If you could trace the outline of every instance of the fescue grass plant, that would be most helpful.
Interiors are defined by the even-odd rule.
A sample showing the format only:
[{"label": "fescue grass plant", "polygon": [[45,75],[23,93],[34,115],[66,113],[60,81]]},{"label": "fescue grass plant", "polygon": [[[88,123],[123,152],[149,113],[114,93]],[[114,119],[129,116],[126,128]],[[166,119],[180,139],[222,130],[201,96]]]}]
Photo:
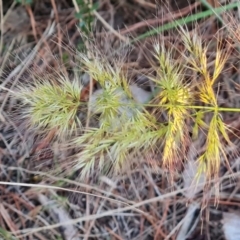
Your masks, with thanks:
[{"label": "fescue grass plant", "polygon": [[[137,232],[123,234],[123,238],[136,238],[144,236],[164,239],[173,237],[182,239],[194,236],[201,226],[199,219],[205,219],[204,215],[205,201],[211,197],[210,205],[212,210],[212,198],[215,194],[216,200],[228,195],[232,189],[232,182],[224,181],[238,174],[226,173],[226,169],[235,171],[236,162],[231,151],[237,151],[236,147],[229,146],[236,140],[232,126],[238,122],[229,118],[228,112],[240,112],[238,108],[231,108],[231,95],[228,103],[230,81],[226,77],[229,72],[228,66],[232,64],[230,49],[236,47],[218,37],[208,42],[194,30],[212,30],[212,20],[204,22],[203,18],[215,14],[220,24],[227,20],[222,14],[225,9],[240,5],[234,2],[223,7],[200,11],[201,5],[194,5],[194,14],[166,24],[153,30],[138,36],[129,43],[133,44],[138,39],[142,39],[152,34],[165,33],[151,43],[138,44],[147,52],[146,56],[149,60],[151,67],[139,69],[150,84],[147,88],[140,86],[137,69],[142,67],[142,61],[136,64],[135,59],[142,59],[142,50],[130,59],[130,65],[123,57],[111,52],[111,57],[103,55],[89,40],[94,33],[88,27],[92,25],[94,9],[84,3],[92,1],[72,1],[79,4],[75,6],[80,25],[80,31],[87,35],[84,42],[84,48],[79,47],[71,62],[69,55],[64,73],[42,76],[45,66],[40,65],[41,75],[32,71],[38,63],[38,57],[30,71],[30,80],[24,78],[19,87],[16,83],[18,77],[23,78],[22,71],[15,79],[8,94],[2,96],[7,103],[2,109],[13,112],[17,103],[17,124],[13,121],[20,137],[14,132],[9,136],[9,123],[3,132],[6,136],[4,155],[9,151],[11,156],[3,160],[3,185],[22,186],[20,194],[26,197],[31,196],[30,203],[46,206],[35,215],[48,220],[45,224],[41,222],[36,225],[34,218],[17,230],[8,228],[16,237],[23,237],[38,231],[46,232],[60,226],[64,226],[63,236],[69,236],[73,226],[79,236],[107,236],[109,229],[102,224],[101,217],[108,218],[107,222],[114,228],[113,235],[124,232],[125,225],[119,227],[114,216],[122,212],[121,218],[132,228],[136,225]],[[26,137],[29,142],[28,146],[32,143],[30,158],[26,158],[21,149],[15,155],[15,150]],[[10,220],[12,212],[17,214],[13,203],[19,209],[17,198],[9,195],[10,204],[4,205],[9,212]],[[200,24],[210,23],[207,27],[202,25],[190,30],[184,25],[199,20]],[[53,209],[51,204],[55,198],[59,199],[60,195],[64,195],[64,203]],[[147,225],[140,228],[136,213],[146,218]],[[163,220],[163,232],[155,228],[155,221],[158,217]],[[12,158],[18,160],[17,164],[27,163],[27,169],[12,166]],[[173,39],[177,39],[175,44],[167,35],[169,29],[177,30]],[[6,92],[12,78],[8,77],[1,87]],[[76,69],[68,69],[78,64],[79,76],[73,75]],[[21,136],[21,130],[25,125],[30,131]],[[225,183],[220,196],[218,183]],[[44,189],[39,194],[28,187]],[[3,229],[2,235],[11,238],[10,234]],[[53,220],[49,218],[49,214],[60,216]],[[5,182],[5,174],[9,170],[11,173]],[[99,225],[102,230],[96,234],[95,230]],[[179,209],[175,214],[167,209]],[[61,23],[61,17],[56,25],[57,30]],[[237,31],[229,30],[237,38]],[[37,171],[30,171],[32,163]],[[139,211],[146,204],[151,207]],[[100,11],[107,9],[105,5],[100,7]],[[218,203],[228,205],[228,200]],[[56,238],[60,235],[54,232],[52,236]],[[105,34],[112,37],[111,30]],[[99,175],[110,175],[111,179]],[[14,99],[7,101],[10,94]],[[164,12],[163,21],[168,18]],[[129,66],[135,68],[127,72]],[[20,209],[25,209],[23,201]],[[180,9],[184,17],[185,10]],[[13,136],[13,141],[7,141]],[[169,193],[169,187],[174,191]],[[62,178],[56,177],[59,173]]]},{"label": "fescue grass plant", "polygon": [[[191,138],[188,132],[192,132],[192,139],[197,137],[200,130],[206,134],[205,150],[197,160],[199,165],[196,177],[205,174],[208,179],[217,178],[222,160],[225,156],[224,149],[226,144],[231,144],[228,134],[229,129],[222,119],[221,112],[233,110],[219,107],[217,96],[216,85],[217,80],[222,71],[229,56],[229,48],[223,49],[217,45],[214,68],[211,73],[208,67],[208,46],[202,42],[201,38],[195,31],[191,34],[181,26],[179,30],[185,50],[181,55],[182,61],[176,61],[172,55],[173,51],[165,48],[163,43],[155,43],[153,53],[156,63],[156,73],[155,77],[149,77],[156,87],[152,99],[145,103],[135,101],[133,97],[132,85],[123,72],[118,62],[110,63],[105,58],[94,51],[91,52],[91,60],[88,54],[78,53],[79,58],[89,76],[98,83],[99,89],[90,94],[88,106],[90,110],[90,118],[98,117],[98,126],[83,128],[77,114],[78,110],[81,106],[80,98],[82,87],[77,80],[72,81],[67,78],[61,78],[55,85],[46,79],[31,86],[22,86],[16,97],[20,98],[25,106],[23,116],[30,119],[31,127],[38,129],[44,129],[45,133],[55,128],[57,137],[68,137],[70,146],[78,149],[78,153],[72,164],[75,170],[80,170],[81,179],[87,179],[96,169],[104,173],[120,173],[125,169],[129,169],[136,158],[140,155],[145,157],[150,153],[160,152],[159,165],[163,165],[173,173],[176,165],[182,164],[187,161],[184,147]],[[186,80],[185,72],[189,69],[199,75],[199,83]],[[211,117],[209,125],[205,123],[206,116]],[[165,119],[158,118],[159,114],[164,113]],[[189,122],[193,122],[192,126],[188,125]],[[82,127],[82,132],[77,130]]]}]

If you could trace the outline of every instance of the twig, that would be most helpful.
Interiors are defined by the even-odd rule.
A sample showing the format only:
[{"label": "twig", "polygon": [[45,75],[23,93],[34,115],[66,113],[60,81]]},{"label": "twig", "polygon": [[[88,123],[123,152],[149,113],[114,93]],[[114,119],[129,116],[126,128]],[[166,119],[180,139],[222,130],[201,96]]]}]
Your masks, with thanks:
[{"label": "twig", "polygon": [[130,41],[129,39],[123,36],[118,32],[111,26],[106,22],[98,12],[94,11],[93,10],[94,15],[98,18],[99,22],[100,20],[104,26],[111,32],[120,39],[126,43],[129,43]]},{"label": "twig", "polygon": [[154,4],[144,0],[136,0],[134,1],[141,5],[145,7],[149,7],[153,9],[156,9],[156,4]]},{"label": "twig", "polygon": [[26,5],[26,9],[29,15],[32,28],[34,37],[36,42],[38,41],[37,36],[36,27],[36,23],[31,7],[28,5]]},{"label": "twig", "polygon": [[[162,195],[154,198],[145,200],[134,204],[130,206],[115,209],[103,212],[99,214],[94,214],[89,216],[85,216],[78,218],[65,222],[64,225],[75,224],[84,221],[88,221],[101,218],[103,217],[110,216],[118,215],[122,212],[128,211],[130,210],[134,210],[140,213],[144,214],[144,212],[139,209],[142,206],[158,201],[164,201],[165,199],[173,197],[180,193],[181,193],[187,190],[186,188],[182,188],[184,189],[179,189]],[[39,232],[40,231],[60,227],[63,225],[62,223],[59,223],[55,224],[43,227],[35,228],[36,229],[30,228],[16,231],[14,234],[25,234],[21,236],[25,236],[31,233]],[[53,186],[43,185],[37,185],[21,183],[1,182],[0,183],[0,184],[7,185],[32,186],[40,188],[60,189],[66,191],[79,192],[81,191],[66,189],[68,188],[62,188]],[[231,177],[236,177],[240,175],[240,172],[236,172],[238,173],[233,173],[227,176],[223,176],[220,180],[228,179]],[[182,222],[181,222],[174,228],[173,233],[177,228],[181,226]],[[209,182],[216,182],[216,180],[212,180]]]},{"label": "twig", "polygon": [[53,7],[55,17],[57,25],[58,37],[58,44],[59,52],[61,57],[61,61],[63,58],[61,45],[62,41],[62,35],[60,30],[60,26],[58,13],[57,8],[55,1],[56,0],[51,0],[51,3]]},{"label": "twig", "polygon": [[182,9],[181,9],[180,13],[178,10],[176,13],[170,13],[165,16],[165,17],[160,19],[156,18],[150,19],[145,21],[139,22],[121,30],[120,31],[121,34],[125,34],[136,30],[142,27],[148,26],[152,26],[159,23],[163,24],[164,23],[168,21],[171,21],[176,19],[177,18],[182,17],[187,14],[201,4],[200,2],[197,2],[189,6]]}]

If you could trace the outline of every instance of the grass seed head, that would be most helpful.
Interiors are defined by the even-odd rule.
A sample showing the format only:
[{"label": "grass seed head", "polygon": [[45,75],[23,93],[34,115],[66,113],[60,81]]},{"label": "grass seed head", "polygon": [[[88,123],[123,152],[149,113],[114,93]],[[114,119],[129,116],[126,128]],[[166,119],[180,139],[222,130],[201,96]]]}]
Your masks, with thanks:
[{"label": "grass seed head", "polygon": [[223,138],[228,144],[232,144],[227,134],[228,128],[224,123],[221,118],[220,114],[216,111],[215,111],[210,123],[207,135],[206,145],[206,149],[202,156],[199,159],[200,165],[199,174],[201,174],[203,170],[207,175],[208,179],[217,178],[219,173],[221,161],[221,157],[226,155],[225,154],[223,142]]},{"label": "grass seed head", "polygon": [[198,35],[196,31],[193,31],[192,35],[187,31],[182,28],[181,27],[180,32],[180,33],[182,37],[183,43],[187,51],[187,55],[186,53],[183,55],[187,61],[192,67],[193,70],[198,72],[202,74],[205,78],[208,78],[209,72],[208,73],[207,60],[207,46],[202,42],[202,38]]},{"label": "grass seed head", "polygon": [[228,138],[226,125],[223,122],[220,116],[219,112],[219,108],[217,98],[214,88],[214,84],[219,76],[222,72],[225,64],[229,56],[230,51],[229,51],[228,47],[225,52],[221,50],[221,40],[217,38],[218,46],[217,44],[215,59],[213,68],[213,73],[211,76],[208,67],[207,55],[208,47],[203,44],[201,36],[200,36],[194,31],[192,35],[188,32],[181,28],[182,37],[184,45],[188,52],[185,56],[185,58],[190,65],[192,70],[201,74],[203,78],[201,82],[198,85],[199,95],[198,95],[201,102],[208,106],[212,107],[213,116],[208,127],[202,120],[204,116],[204,110],[200,110],[195,119],[195,126],[193,129],[196,138],[196,130],[198,129],[198,125],[207,129],[206,145],[206,149],[204,153],[200,156],[199,161],[199,167],[197,177],[201,175],[204,171],[208,179],[217,178],[219,173],[221,161],[221,156],[225,155],[224,148],[222,142],[224,138],[228,144],[231,140]]},{"label": "grass seed head", "polygon": [[163,46],[155,45],[155,52],[154,56],[158,61],[159,65],[156,69],[157,73],[157,78],[154,80],[160,89],[159,93],[155,96],[155,101],[159,108],[166,112],[168,117],[166,125],[165,143],[163,151],[163,164],[168,167],[172,168],[176,162],[179,158],[177,157],[180,155],[179,144],[182,144],[185,138],[185,134],[186,128],[185,123],[186,119],[190,116],[188,107],[192,102],[192,91],[189,85],[184,83],[184,76],[182,68],[171,56],[171,51],[167,51]]},{"label": "grass seed head", "polygon": [[82,86],[79,83],[77,79],[71,82],[62,75],[57,84],[46,80],[40,81],[29,86],[23,86],[19,87],[19,91],[16,95],[22,102],[24,109],[22,113],[24,118],[29,119],[31,127],[35,128],[40,131],[46,132],[56,128],[56,133],[59,138],[66,137],[76,132],[79,127],[81,127],[81,123],[77,116],[77,114],[80,104],[80,98]]},{"label": "grass seed head", "polygon": [[80,177],[81,179],[85,179],[93,173],[91,166],[95,166],[99,171],[103,170],[109,173],[116,174],[124,172],[124,170],[129,170],[132,163],[132,158],[141,151],[142,154],[152,148],[153,146],[159,138],[160,133],[156,134],[155,128],[156,129],[154,117],[147,113],[139,110],[136,110],[134,115],[129,118],[124,118],[125,122],[120,124],[115,128],[100,127],[100,128],[90,130],[90,131],[79,137],[74,140],[76,145],[83,147],[79,154],[76,161],[76,169],[82,169]]}]

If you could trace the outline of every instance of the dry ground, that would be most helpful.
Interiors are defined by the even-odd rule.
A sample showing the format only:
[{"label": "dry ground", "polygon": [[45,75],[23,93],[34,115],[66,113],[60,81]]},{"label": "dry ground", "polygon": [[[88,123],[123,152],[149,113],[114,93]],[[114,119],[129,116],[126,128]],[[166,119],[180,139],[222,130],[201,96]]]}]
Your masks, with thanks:
[{"label": "dry ground", "polygon": [[[0,120],[0,181],[9,183],[0,185],[0,239],[37,239],[41,240],[74,239],[137,239],[179,239],[198,240],[212,239],[216,240],[225,239],[222,219],[232,218],[230,213],[239,213],[240,198],[239,191],[239,162],[238,154],[239,142],[237,136],[231,137],[235,147],[226,151],[230,161],[231,172],[228,166],[222,166],[220,178],[220,193],[217,207],[215,203],[215,196],[209,194],[210,190],[203,190],[194,195],[192,189],[183,191],[189,184],[184,180],[186,173],[179,171],[173,181],[169,181],[169,174],[158,166],[152,167],[145,163],[150,161],[155,165],[159,156],[149,156],[149,159],[139,159],[140,165],[135,169],[121,176],[111,178],[104,176],[97,180],[93,177],[86,184],[77,180],[78,173],[66,176],[61,172],[68,158],[68,151],[64,156],[53,143],[41,145],[41,136],[33,135],[32,129],[25,129],[24,125],[17,117],[18,102],[10,98],[8,91],[1,91],[0,98],[1,103]],[[22,82],[34,81],[33,74],[45,76],[59,70],[66,71],[71,77],[75,69],[80,78],[82,74],[74,55],[75,49],[82,49],[83,43],[79,28],[79,17],[75,13],[79,10],[74,1],[62,0],[36,0],[32,5],[10,4],[14,1],[2,1],[4,20],[1,45],[4,53],[1,57],[1,86],[11,88]],[[101,0],[96,13],[92,11],[93,18],[94,34],[90,33],[96,44],[109,58],[113,58],[112,50],[123,49],[129,39],[133,39],[152,29],[175,20],[208,9],[199,1],[160,1],[156,4],[153,0],[143,0],[119,1]],[[131,51],[122,51],[126,58],[124,66],[132,81],[136,82],[145,89],[150,89],[149,80],[143,77],[146,73],[154,74],[148,59],[155,36],[141,39],[131,45]],[[239,54],[236,46],[221,76],[219,94],[222,105],[239,108],[240,100]],[[189,29],[197,28],[206,42],[212,39],[221,26],[214,15],[188,25]],[[181,48],[175,31],[172,29],[157,36],[164,41],[174,43],[177,48]],[[235,127],[238,136],[240,127],[240,119],[238,114],[224,114],[224,121]],[[197,157],[190,151],[194,149],[203,149],[202,138],[188,144],[189,158],[193,160]],[[214,40],[209,52],[210,58],[214,56]],[[208,1],[213,7],[219,1]],[[220,34],[226,39],[226,33],[223,29]],[[200,211],[200,206],[204,201],[204,207]],[[232,11],[231,15],[239,13]]]}]

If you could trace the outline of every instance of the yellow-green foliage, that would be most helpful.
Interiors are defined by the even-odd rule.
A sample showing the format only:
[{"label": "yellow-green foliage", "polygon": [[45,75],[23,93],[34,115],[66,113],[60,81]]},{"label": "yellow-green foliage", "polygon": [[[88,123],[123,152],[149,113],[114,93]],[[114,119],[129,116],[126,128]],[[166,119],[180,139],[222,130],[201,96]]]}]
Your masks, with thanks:
[{"label": "yellow-green foliage", "polygon": [[[188,32],[182,30],[183,34],[183,41],[185,46],[191,55],[190,57],[186,56],[186,58],[194,71],[198,72],[202,75],[203,79],[198,86],[199,91],[198,95],[201,102],[207,106],[209,106],[211,111],[213,115],[207,130],[206,149],[204,153],[200,156],[199,161],[199,170],[198,174],[205,172],[210,179],[213,176],[217,176],[219,171],[221,160],[221,154],[224,155],[224,148],[222,142],[224,138],[229,144],[231,144],[229,139],[227,133],[228,128],[222,120],[219,109],[217,99],[216,93],[214,91],[214,85],[217,79],[222,71],[225,64],[228,58],[229,53],[227,50],[225,54],[217,45],[216,53],[215,62],[212,76],[210,76],[207,65],[207,47],[203,44],[200,36],[198,36],[195,32],[192,37]],[[205,109],[198,111],[203,117],[204,115]],[[196,118],[195,123],[200,120],[202,119]],[[220,139],[222,135],[222,141]]]},{"label": "yellow-green foliage", "polygon": [[182,68],[174,60],[171,55],[171,51],[167,52],[164,47],[157,44],[155,47],[155,51],[154,55],[160,65],[157,69],[157,76],[154,80],[159,88],[159,93],[155,97],[159,111],[166,111],[168,116],[167,131],[165,137],[165,145],[163,151],[163,164],[167,166],[172,166],[177,160],[181,154],[180,148],[179,144],[183,143],[186,136],[185,132],[187,131],[185,124],[186,119],[189,117],[189,111],[188,107],[192,101],[192,94],[190,86],[184,83],[184,76]]},{"label": "yellow-green foliage", "polygon": [[156,132],[154,132],[156,122],[155,118],[148,113],[143,107],[134,102],[125,77],[121,72],[119,67],[114,68],[109,64],[105,62],[104,67],[99,59],[95,58],[95,61],[89,61],[86,55],[80,54],[81,60],[86,65],[86,70],[92,78],[99,82],[102,88],[95,96],[90,106],[94,113],[101,113],[99,120],[100,124],[99,128],[87,130],[85,134],[74,139],[74,143],[82,148],[80,152],[79,157],[76,162],[76,168],[82,168],[81,177],[86,178],[97,163],[99,170],[110,171],[115,173],[119,172],[123,168],[131,165],[131,159],[138,154],[140,150],[144,152],[152,146],[156,138]]},{"label": "yellow-green foliage", "polygon": [[31,85],[19,87],[17,94],[16,92],[17,97],[21,99],[24,106],[24,110],[22,112],[23,117],[30,118],[30,124],[32,128],[37,128],[38,131],[42,131],[46,133],[49,131],[56,129],[56,133],[60,138],[69,136],[76,132],[81,125],[80,121],[77,116],[77,112],[80,105],[80,97],[82,88],[78,80],[71,82],[67,78],[63,76],[59,76],[56,82],[52,82],[45,80],[41,80],[35,82]]},{"label": "yellow-green foliage", "polygon": [[[228,111],[229,109],[219,108],[216,94],[214,89],[216,81],[228,58],[228,53],[223,53],[219,46],[217,47],[213,74],[210,74],[208,67],[207,46],[203,44],[201,37],[195,33],[191,34],[181,28],[182,41],[186,50],[181,56],[184,61],[177,62],[172,56],[172,51],[164,48],[163,44],[156,44],[153,54],[157,62],[156,75],[152,80],[155,84],[157,90],[153,98],[148,104],[154,108],[153,112],[148,112],[143,104],[141,105],[133,100],[133,96],[126,76],[122,73],[122,69],[117,63],[111,64],[102,56],[92,52],[92,60],[87,55],[79,53],[79,57],[90,77],[98,82],[101,87],[90,98],[89,106],[91,110],[91,117],[96,114],[100,114],[98,127],[85,129],[83,133],[71,139],[70,144],[79,149],[79,153],[74,163],[75,169],[81,169],[81,177],[84,179],[94,172],[95,167],[100,171],[116,173],[131,165],[131,160],[140,154],[143,156],[151,151],[157,151],[162,146],[162,158],[158,162],[171,169],[180,161],[185,160],[185,154],[182,149],[189,137],[188,131],[193,131],[193,138],[197,138],[200,128],[207,132],[206,138],[205,151],[198,159],[199,167],[198,175],[205,172],[208,178],[216,177],[220,168],[221,158],[224,153],[223,139],[230,144],[227,133],[228,129],[221,117],[221,111]],[[50,83],[46,80],[31,86],[22,87],[19,95],[26,107],[23,115],[29,117],[33,127],[42,128],[48,131],[53,128],[57,127],[59,136],[70,135],[81,125],[77,116],[77,111],[80,105],[81,87],[78,82],[65,79],[61,79],[59,85]],[[185,79],[185,72],[189,68],[202,76],[199,85]],[[162,123],[155,116],[156,112],[165,114],[165,119]],[[204,121],[206,114],[210,114],[211,118],[208,126]],[[193,127],[186,125],[189,121],[194,121]]]}]

